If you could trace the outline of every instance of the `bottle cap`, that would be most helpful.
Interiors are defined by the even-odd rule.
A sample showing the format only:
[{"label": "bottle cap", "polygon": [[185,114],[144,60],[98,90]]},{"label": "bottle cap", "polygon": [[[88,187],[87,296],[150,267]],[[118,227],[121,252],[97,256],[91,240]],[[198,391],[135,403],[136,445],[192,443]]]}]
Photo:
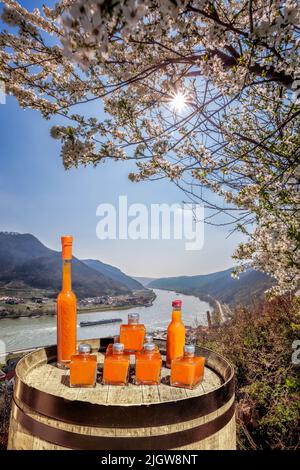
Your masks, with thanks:
[{"label": "bottle cap", "polygon": [[145,343],[153,343],[153,336],[150,334],[146,334],[144,340]]},{"label": "bottle cap", "polygon": [[155,344],[153,342],[149,342],[149,343],[144,344],[144,347],[145,351],[151,352],[155,350]]},{"label": "bottle cap", "polygon": [[124,351],[124,344],[120,343],[113,343],[113,351],[114,351],[119,353]]},{"label": "bottle cap", "polygon": [[175,308],[181,308],[182,306],[182,301],[178,299],[174,300],[172,303],[172,307]]},{"label": "bottle cap", "polygon": [[185,345],[184,350],[185,353],[190,354],[194,354],[195,352],[195,346],[191,344],[187,344],[189,345]]},{"label": "bottle cap", "polygon": [[132,314],[128,314],[128,323],[139,323],[139,313],[130,313]]},{"label": "bottle cap", "polygon": [[79,353],[91,353],[92,349],[91,345],[87,343],[81,343],[78,348]]},{"label": "bottle cap", "polygon": [[71,236],[63,236],[61,237],[62,249],[62,258],[65,259],[71,259],[72,257],[72,249],[73,237]]}]

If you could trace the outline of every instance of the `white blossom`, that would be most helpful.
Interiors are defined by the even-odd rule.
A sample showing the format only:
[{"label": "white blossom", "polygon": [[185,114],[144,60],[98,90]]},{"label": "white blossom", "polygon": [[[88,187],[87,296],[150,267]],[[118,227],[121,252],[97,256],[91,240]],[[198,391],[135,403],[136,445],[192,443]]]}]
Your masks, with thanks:
[{"label": "white blossom", "polygon": [[[2,20],[10,27],[0,33],[0,79],[4,81],[7,92],[15,96],[21,107],[30,107],[39,111],[48,119],[57,114],[66,120],[65,126],[54,126],[50,134],[61,141],[63,162],[66,168],[81,165],[95,165],[108,158],[118,160],[135,159],[137,163],[136,173],[129,174],[132,181],[167,177],[184,190],[189,199],[204,202],[207,212],[207,222],[218,224],[218,214],[231,230],[240,230],[248,239],[236,249],[237,272],[251,266],[269,273],[278,281],[272,293],[281,293],[298,288],[300,277],[299,249],[300,239],[299,206],[300,112],[299,108],[300,84],[300,6],[298,0],[239,0],[211,2],[207,0],[61,0],[52,8],[35,9],[31,13],[14,0],[3,0]],[[101,122],[98,113],[87,119],[84,105],[92,101],[103,105],[105,117]],[[186,105],[180,111],[171,106],[178,89],[184,93]]]}]

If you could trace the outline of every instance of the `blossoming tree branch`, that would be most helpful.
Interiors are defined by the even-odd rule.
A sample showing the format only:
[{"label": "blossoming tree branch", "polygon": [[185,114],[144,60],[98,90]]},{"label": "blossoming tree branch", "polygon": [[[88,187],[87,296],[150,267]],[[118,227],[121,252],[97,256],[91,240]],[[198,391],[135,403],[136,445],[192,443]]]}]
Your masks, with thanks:
[{"label": "blossoming tree branch", "polygon": [[[108,158],[117,160],[136,159],[137,171],[128,177],[134,181],[168,178],[181,188],[189,200],[205,202],[208,223],[219,224],[222,213],[222,222],[249,235],[247,241],[239,246],[234,254],[238,272],[250,266],[271,274],[278,281],[273,293],[282,293],[299,287],[300,245],[299,209],[300,145],[300,8],[298,0],[233,0],[229,1],[183,0],[61,0],[53,9],[46,7],[29,12],[14,0],[3,0],[2,21],[6,24],[0,35],[0,77],[5,83],[7,92],[15,96],[21,107],[35,108],[47,119],[59,114],[65,118],[66,126],[53,126],[51,135],[62,142],[61,153],[65,168],[90,164],[95,165]],[[99,121],[99,115],[87,119],[84,104],[98,102],[103,104],[106,118]]]}]

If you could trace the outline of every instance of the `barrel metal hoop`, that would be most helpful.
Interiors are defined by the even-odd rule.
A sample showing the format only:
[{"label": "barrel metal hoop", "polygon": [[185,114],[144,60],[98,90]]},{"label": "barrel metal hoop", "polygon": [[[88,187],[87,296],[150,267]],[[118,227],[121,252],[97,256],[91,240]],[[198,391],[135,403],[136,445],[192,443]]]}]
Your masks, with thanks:
[{"label": "barrel metal hoop", "polygon": [[[131,428],[161,426],[175,424],[199,418],[217,410],[227,403],[234,395],[235,389],[233,368],[227,361],[218,354],[206,349],[199,348],[202,354],[207,354],[208,361],[222,361],[227,370],[228,376],[226,381],[218,388],[202,395],[166,402],[126,406],[118,405],[104,405],[75,400],[70,400],[43,392],[24,383],[17,374],[14,395],[17,401],[26,405],[34,412],[55,419],[77,425],[113,428]],[[47,348],[49,362],[53,360],[53,348]]]},{"label": "barrel metal hoop", "polygon": [[164,435],[141,437],[115,437],[93,436],[75,433],[52,427],[36,420],[22,411],[14,401],[13,414],[14,419],[25,429],[32,435],[40,439],[62,447],[77,450],[169,450],[174,449],[198,442],[216,433],[226,426],[234,416],[235,410],[235,402],[223,414],[208,422],[187,430],[172,433]]}]

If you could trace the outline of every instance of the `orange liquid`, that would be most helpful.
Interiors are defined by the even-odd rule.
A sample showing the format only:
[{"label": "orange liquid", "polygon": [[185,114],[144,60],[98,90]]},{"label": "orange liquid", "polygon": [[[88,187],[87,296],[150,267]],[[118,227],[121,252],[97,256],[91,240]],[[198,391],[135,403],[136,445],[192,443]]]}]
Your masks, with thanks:
[{"label": "orange liquid", "polygon": [[181,317],[181,310],[177,310],[173,309],[172,314],[172,320],[168,327],[167,332],[167,350],[166,363],[167,367],[170,367],[172,362],[175,358],[182,357],[184,352],[185,338],[185,328],[182,322]]},{"label": "orange liquid", "polygon": [[113,385],[126,385],[128,382],[129,369],[130,361],[130,356],[122,353],[114,353],[105,356],[104,362],[103,375],[103,383]]},{"label": "orange liquid", "polygon": [[90,354],[78,354],[72,356],[70,364],[70,387],[93,387],[96,385],[97,365],[97,356]]},{"label": "orange liquid", "polygon": [[191,357],[185,356],[178,359],[173,360],[171,368],[171,385],[173,386],[192,389],[198,385],[203,380],[205,359],[204,357],[197,357],[193,356]]},{"label": "orange liquid", "polygon": [[138,324],[126,324],[120,326],[120,343],[124,344],[124,350],[135,352],[136,351],[140,351],[143,349],[144,339],[146,331],[145,326],[142,324],[136,323]]},{"label": "orange liquid", "polygon": [[156,352],[150,353],[148,352],[136,353],[136,358],[135,375],[136,373],[135,382],[138,385],[154,385],[160,383],[160,377],[161,373],[162,361],[160,353]]},{"label": "orange liquid", "polygon": [[71,289],[71,262],[64,260],[63,265],[63,287],[57,298],[57,361],[59,366],[67,366],[70,362],[71,358],[76,352],[76,310],[77,300],[75,295]]}]

